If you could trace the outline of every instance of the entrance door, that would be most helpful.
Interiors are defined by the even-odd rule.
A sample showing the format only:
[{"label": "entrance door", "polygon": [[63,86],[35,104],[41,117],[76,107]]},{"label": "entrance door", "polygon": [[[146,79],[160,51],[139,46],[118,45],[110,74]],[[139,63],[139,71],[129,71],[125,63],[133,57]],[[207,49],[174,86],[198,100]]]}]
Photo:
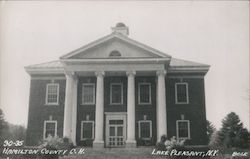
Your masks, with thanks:
[{"label": "entrance door", "polygon": [[115,114],[107,114],[106,119],[106,146],[109,147],[122,147],[125,145],[126,135],[126,115],[124,114],[119,114],[121,115]]}]

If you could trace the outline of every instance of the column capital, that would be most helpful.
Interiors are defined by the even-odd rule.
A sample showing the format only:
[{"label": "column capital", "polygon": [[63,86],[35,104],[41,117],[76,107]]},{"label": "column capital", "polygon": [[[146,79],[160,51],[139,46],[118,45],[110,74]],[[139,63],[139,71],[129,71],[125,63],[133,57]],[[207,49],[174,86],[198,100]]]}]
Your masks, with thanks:
[{"label": "column capital", "polygon": [[74,72],[72,71],[66,71],[65,69],[64,74],[67,76],[73,76],[74,74]]},{"label": "column capital", "polygon": [[126,71],[126,75],[129,76],[135,76],[136,75],[136,71],[130,70],[131,71]]},{"label": "column capital", "polygon": [[156,70],[156,75],[159,76],[165,76],[167,72],[165,71],[167,70],[158,70],[157,72]]},{"label": "column capital", "polygon": [[72,71],[66,71],[64,72],[67,79],[67,77],[69,77],[75,79],[73,80],[78,80],[76,72]]},{"label": "column capital", "polygon": [[103,71],[96,71],[95,74],[97,77],[100,76],[101,76],[101,77],[105,75],[105,72]]}]

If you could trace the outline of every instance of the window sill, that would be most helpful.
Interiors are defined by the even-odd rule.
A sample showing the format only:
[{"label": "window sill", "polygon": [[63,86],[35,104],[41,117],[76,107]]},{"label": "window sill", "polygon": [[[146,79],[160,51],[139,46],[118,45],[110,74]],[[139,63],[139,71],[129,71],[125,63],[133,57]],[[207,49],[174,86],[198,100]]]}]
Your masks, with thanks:
[{"label": "window sill", "polygon": [[148,141],[152,139],[152,137],[148,138],[138,138],[141,140],[147,140]]},{"label": "window sill", "polygon": [[186,105],[190,103],[182,103],[178,102],[177,104],[177,102],[174,104],[179,105]]},{"label": "window sill", "polygon": [[52,104],[48,103],[44,105],[47,106],[59,106],[59,103],[56,103]]},{"label": "window sill", "polygon": [[82,138],[81,141],[85,141],[94,140],[94,138]]},{"label": "window sill", "polygon": [[138,103],[138,105],[152,105],[152,103]]},{"label": "window sill", "polygon": [[111,103],[108,105],[123,105],[123,103]]},{"label": "window sill", "polygon": [[183,138],[178,138],[178,140],[190,140],[192,138],[188,137],[181,137]]},{"label": "window sill", "polygon": [[83,103],[85,104],[81,104],[81,106],[92,106],[96,104],[94,103]]}]

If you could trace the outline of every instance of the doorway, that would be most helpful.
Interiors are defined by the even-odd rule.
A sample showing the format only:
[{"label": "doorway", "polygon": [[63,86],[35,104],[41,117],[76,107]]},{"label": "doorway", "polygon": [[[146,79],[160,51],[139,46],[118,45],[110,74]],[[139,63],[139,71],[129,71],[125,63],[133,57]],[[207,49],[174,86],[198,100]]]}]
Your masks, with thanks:
[{"label": "doorway", "polygon": [[107,113],[106,116],[106,147],[123,147],[125,146],[126,136],[126,114],[124,113]]}]

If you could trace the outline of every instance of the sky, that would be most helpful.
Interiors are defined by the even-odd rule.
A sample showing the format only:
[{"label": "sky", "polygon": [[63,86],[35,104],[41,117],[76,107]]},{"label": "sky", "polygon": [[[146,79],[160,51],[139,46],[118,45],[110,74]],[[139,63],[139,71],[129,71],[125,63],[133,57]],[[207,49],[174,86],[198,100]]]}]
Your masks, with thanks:
[{"label": "sky", "polygon": [[249,1],[204,1],[200,2],[196,1],[127,1],[112,2],[104,1],[47,1],[43,2],[39,1],[0,1],[0,106],[3,110],[7,121],[16,124],[27,125],[30,80],[30,76],[24,71],[24,66],[50,61],[57,60],[61,56],[86,44],[111,33],[111,28],[118,22],[123,22],[129,27],[130,33],[129,37],[168,54],[172,57],[194,61],[211,65],[210,69],[205,78],[206,107],[207,119],[219,128],[222,120],[229,112],[233,111],[238,114],[245,127],[249,128],[250,113],[249,108],[249,18]]}]

